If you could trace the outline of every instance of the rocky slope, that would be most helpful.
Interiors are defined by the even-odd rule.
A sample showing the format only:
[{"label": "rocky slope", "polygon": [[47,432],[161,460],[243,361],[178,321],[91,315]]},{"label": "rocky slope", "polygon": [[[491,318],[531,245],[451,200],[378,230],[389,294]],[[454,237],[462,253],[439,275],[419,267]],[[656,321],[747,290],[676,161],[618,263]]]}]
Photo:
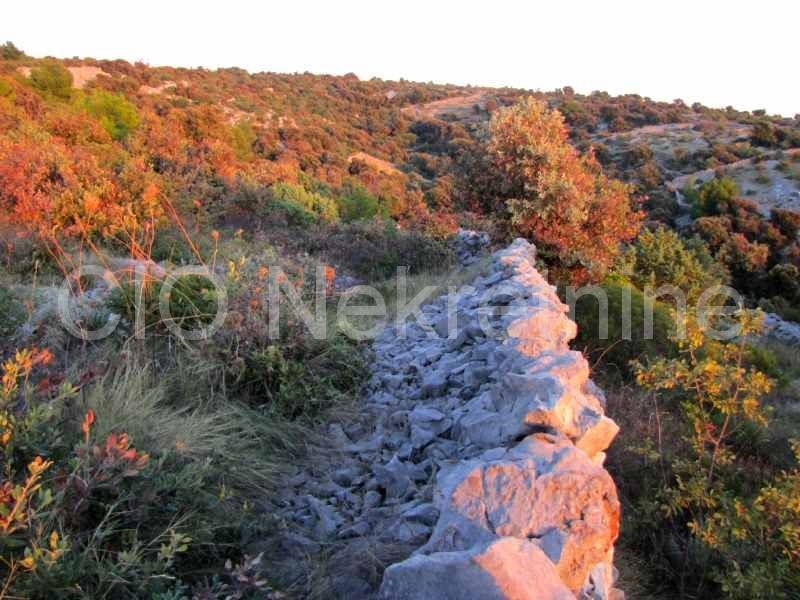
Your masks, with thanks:
[{"label": "rocky slope", "polygon": [[[619,528],[619,505],[613,481],[603,467],[604,451],[617,433],[617,426],[604,415],[604,396],[589,378],[589,367],[583,356],[567,347],[577,330],[555,292],[534,267],[535,249],[524,240],[516,240],[510,247],[493,255],[490,274],[477,278],[473,284],[423,307],[423,318],[386,328],[374,345],[373,375],[359,423],[330,427],[331,461],[297,473],[287,484],[289,488],[276,516],[287,525],[280,546],[285,559],[323,552],[344,558],[333,565],[329,596],[346,598],[417,599],[487,599],[610,598],[622,596],[614,587],[613,546]],[[381,580],[366,567],[371,561],[387,567]]]}]

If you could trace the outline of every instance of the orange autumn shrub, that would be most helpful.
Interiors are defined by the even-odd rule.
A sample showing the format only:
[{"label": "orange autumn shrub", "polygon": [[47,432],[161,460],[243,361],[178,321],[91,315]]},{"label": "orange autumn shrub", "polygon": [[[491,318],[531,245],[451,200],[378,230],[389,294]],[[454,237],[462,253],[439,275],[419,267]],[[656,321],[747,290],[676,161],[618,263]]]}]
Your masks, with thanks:
[{"label": "orange autumn shrub", "polygon": [[508,212],[513,233],[533,239],[545,256],[551,257],[562,274],[568,269],[570,278],[578,282],[602,277],[620,251],[621,242],[633,239],[641,226],[642,215],[632,207],[630,186],[606,177],[591,153],[582,156],[568,141],[568,130],[560,113],[550,110],[542,103],[529,97],[510,108],[495,114],[491,122],[492,137],[488,147],[489,156],[496,178],[497,200],[503,203]]}]

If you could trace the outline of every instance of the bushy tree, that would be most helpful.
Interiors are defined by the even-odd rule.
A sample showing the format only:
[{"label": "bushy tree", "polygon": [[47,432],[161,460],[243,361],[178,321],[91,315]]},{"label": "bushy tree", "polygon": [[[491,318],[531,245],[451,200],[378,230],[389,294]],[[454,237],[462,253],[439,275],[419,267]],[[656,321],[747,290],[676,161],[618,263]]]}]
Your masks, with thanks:
[{"label": "bushy tree", "polygon": [[339,214],[343,222],[351,222],[360,220],[371,219],[378,216],[388,217],[388,207],[377,197],[369,193],[363,186],[353,182],[348,182],[343,188],[341,194],[336,198]]},{"label": "bushy tree", "polygon": [[695,216],[710,215],[715,215],[725,211],[726,205],[739,196],[740,190],[737,183],[728,177],[715,178],[703,183],[698,189],[691,185],[683,192],[687,201],[692,205],[692,209]]},{"label": "bushy tree", "polygon": [[705,243],[697,238],[686,242],[674,231],[661,227],[653,231],[648,229],[643,230],[633,245],[627,251],[624,260],[628,278],[640,289],[648,287],[655,289],[665,285],[677,287],[685,292],[689,300],[694,300],[705,290],[712,286],[727,282],[728,272],[713,259]]},{"label": "bushy tree", "polygon": [[620,242],[632,239],[639,230],[642,215],[631,207],[630,187],[605,176],[591,153],[582,156],[568,142],[568,133],[560,113],[548,109],[543,103],[529,97],[506,110],[496,113],[492,119],[488,155],[497,176],[496,189],[508,212],[512,233],[530,238],[538,244],[543,255],[552,259],[556,268],[574,281],[600,278],[620,251]]},{"label": "bushy tree", "polygon": [[0,59],[7,60],[16,60],[25,57],[25,53],[14,45],[11,41],[8,41],[1,45],[0,46]]}]

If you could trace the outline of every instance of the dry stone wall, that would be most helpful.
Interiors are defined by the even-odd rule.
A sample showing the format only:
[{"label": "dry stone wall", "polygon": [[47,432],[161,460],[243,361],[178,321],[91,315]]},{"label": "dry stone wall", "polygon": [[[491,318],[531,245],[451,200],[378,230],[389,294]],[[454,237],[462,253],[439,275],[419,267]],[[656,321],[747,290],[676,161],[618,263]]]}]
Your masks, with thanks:
[{"label": "dry stone wall", "polygon": [[344,450],[338,466],[321,484],[303,472],[296,475],[283,515],[302,527],[304,544],[344,544],[366,551],[365,540],[404,545],[412,555],[387,567],[378,588],[354,571],[342,573],[336,593],[342,597],[390,600],[620,598],[623,594],[614,588],[613,552],[619,525],[619,504],[614,483],[603,467],[604,451],[617,433],[617,425],[604,414],[604,394],[590,381],[587,360],[568,346],[577,329],[553,289],[535,268],[535,248],[521,238],[492,256],[491,271],[464,288],[424,306],[421,318],[385,329],[374,345],[373,375],[364,407],[369,423],[350,428],[332,427],[330,438]]}]

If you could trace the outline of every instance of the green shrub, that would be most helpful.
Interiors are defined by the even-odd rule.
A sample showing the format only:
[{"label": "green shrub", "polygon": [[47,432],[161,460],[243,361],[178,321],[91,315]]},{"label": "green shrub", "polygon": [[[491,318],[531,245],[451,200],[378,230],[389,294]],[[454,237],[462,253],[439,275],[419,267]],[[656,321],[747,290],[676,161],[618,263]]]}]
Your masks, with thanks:
[{"label": "green shrub", "polygon": [[13,97],[14,93],[14,89],[11,84],[11,83],[4,79],[0,78],[0,98],[9,98]]},{"label": "green shrub", "polygon": [[114,140],[120,141],[125,139],[141,122],[135,106],[121,95],[103,90],[95,90],[83,99],[83,106],[89,113],[99,119],[103,127]]},{"label": "green shrub", "polygon": [[738,196],[740,192],[738,185],[733,179],[726,177],[712,179],[702,184],[699,188],[695,188],[693,183],[688,186],[683,192],[687,201],[692,205],[692,211],[695,216],[710,215],[715,215],[724,211],[724,206]]},{"label": "green shrub", "polygon": [[655,230],[643,230],[635,242],[624,255],[623,261],[625,274],[638,289],[643,290],[647,287],[655,289],[665,285],[677,287],[685,292],[689,301],[696,300],[701,293],[710,287],[727,282],[728,274],[712,257],[706,244],[699,238],[686,242],[674,231],[661,227]]},{"label": "green shrub", "polygon": [[341,220],[347,223],[360,220],[372,219],[376,217],[388,218],[388,206],[378,198],[370,194],[363,186],[350,184],[345,186],[341,193],[336,199]]},{"label": "green shrub", "polygon": [[193,264],[197,259],[183,236],[171,230],[161,229],[156,234],[152,248],[150,250],[150,258],[154,261],[158,262],[167,261],[171,263],[180,265]]},{"label": "green shrub", "polygon": [[232,146],[236,154],[237,158],[244,161],[252,159],[254,155],[253,147],[257,139],[257,135],[252,126],[248,121],[240,121],[231,127]]},{"label": "green shrub", "polygon": [[[25,364],[44,365],[39,354],[21,353],[15,364],[4,364],[3,375],[12,375],[15,387],[4,386],[0,411],[4,436],[4,475],[19,488],[0,497],[0,522],[3,526],[0,556],[7,569],[3,588],[10,597],[49,598],[54,597],[119,598],[192,598],[191,585],[207,586],[201,573],[215,573],[215,597],[244,597],[245,587],[222,574],[225,558],[240,561],[241,530],[255,527],[247,512],[254,496],[262,497],[287,456],[283,441],[298,433],[297,426],[274,419],[269,427],[265,418],[251,411],[205,400],[202,395],[180,397],[180,386],[139,368],[116,371],[97,383],[85,385],[80,397],[72,386],[64,383],[57,394],[46,387],[44,393],[28,382],[32,369]],[[12,508],[19,519],[9,528],[4,520]],[[184,406],[173,406],[177,398]],[[13,402],[15,411],[6,409]]]},{"label": "green shrub", "polygon": [[317,193],[307,191],[301,184],[277,183],[270,187],[270,191],[274,201],[280,202],[283,209],[292,204],[314,217],[327,222],[332,222],[338,220],[338,209],[335,200]]},{"label": "green shrub", "polygon": [[[631,361],[673,355],[677,347],[670,339],[675,331],[675,324],[670,308],[658,300],[653,303],[652,337],[647,335],[645,329],[645,317],[647,307],[644,294],[633,286],[621,281],[607,280],[598,287],[605,292],[608,302],[608,326],[606,339],[601,338],[601,316],[598,301],[591,296],[580,296],[575,303],[574,319],[578,326],[578,334],[573,345],[598,361],[598,365],[610,374],[629,374]],[[631,324],[630,339],[624,339],[623,308],[626,294],[630,294]]]},{"label": "green shrub", "polygon": [[72,89],[73,77],[69,70],[58,64],[47,64],[33,68],[30,74],[30,81],[32,86],[45,97],[50,97],[61,100],[69,100],[72,96]]},{"label": "green shrub", "polygon": [[0,45],[0,59],[5,60],[15,60],[20,59],[25,57],[25,53],[21,50],[16,47],[11,41],[6,41],[4,44]]},{"label": "green shrub", "polygon": [[658,505],[661,509],[647,533],[651,543],[660,539],[658,532],[669,531],[666,547],[650,549],[672,555],[678,589],[682,596],[752,599],[795,598],[800,592],[800,505],[797,500],[800,489],[800,444],[795,443],[795,468],[780,472],[765,463],[754,469],[755,452],[762,443],[769,413],[762,400],[774,384],[758,367],[759,362],[774,366],[768,356],[754,357],[747,340],[760,332],[760,316],[744,311],[737,316],[742,327],[739,338],[727,344],[712,340],[698,323],[690,322],[678,358],[662,358],[650,364],[636,366],[637,383],[657,395],[662,406],[678,401],[685,445],[668,458],[659,452],[655,455],[664,483],[646,503]]},{"label": "green shrub", "polygon": [[322,340],[316,340],[306,335],[298,336],[284,328],[284,335],[281,341],[252,352],[247,359],[247,368],[241,380],[251,400],[270,412],[289,419],[316,418],[324,411],[356,398],[361,386],[366,380],[368,369],[361,351],[353,341],[341,334]]},{"label": "green shrub", "polygon": [[[167,298],[172,323],[184,331],[197,329],[212,322],[217,312],[218,306],[217,292],[212,282],[205,277],[197,275],[184,275],[176,278]],[[166,315],[161,315],[160,304],[160,297],[164,281],[158,280],[148,280],[141,298],[143,323],[139,323],[149,331],[164,332],[167,325],[163,320]],[[135,324],[136,314],[137,288],[132,282],[122,282],[120,286],[113,290],[106,303],[108,310],[123,317],[131,325]]]},{"label": "green shrub", "polygon": [[762,185],[769,185],[772,181],[770,176],[765,172],[760,172],[755,177],[754,181]]},{"label": "green shrub", "polygon": [[769,122],[760,120],[755,123],[753,127],[753,131],[751,135],[751,140],[754,145],[769,147],[775,147],[777,144],[777,139],[775,127]]}]

